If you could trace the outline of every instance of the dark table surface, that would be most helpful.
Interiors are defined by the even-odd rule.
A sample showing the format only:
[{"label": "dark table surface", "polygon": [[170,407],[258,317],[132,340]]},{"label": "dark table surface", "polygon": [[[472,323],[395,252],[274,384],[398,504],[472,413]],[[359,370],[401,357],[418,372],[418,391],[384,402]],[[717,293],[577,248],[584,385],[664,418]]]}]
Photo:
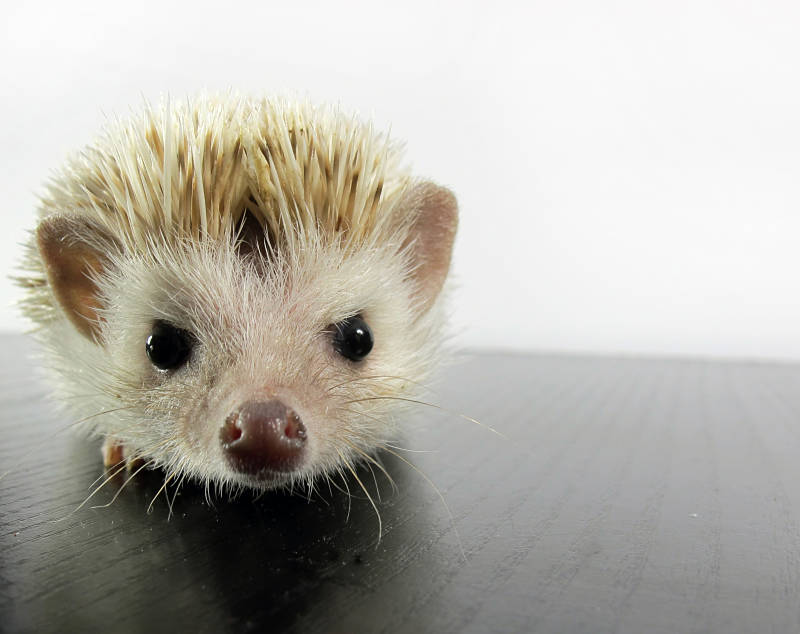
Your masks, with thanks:
[{"label": "dark table surface", "polygon": [[[60,431],[70,422],[57,415],[26,356],[33,346],[23,337],[0,336],[2,391],[0,478],[0,628],[4,631],[177,631],[224,632],[254,631],[353,632],[795,632],[800,630],[800,366],[791,365],[476,353],[450,368],[433,400],[501,430],[505,439],[448,412],[429,410],[410,422],[402,445],[421,452],[400,452],[414,467],[389,454],[382,459],[400,489],[393,493],[386,478],[376,473],[383,533],[379,544],[377,516],[365,497],[327,489],[311,498],[278,493],[207,502],[203,491],[190,485],[171,491],[172,514],[163,495],[146,511],[164,479],[155,471],[134,479],[108,507],[124,479],[114,479],[83,508],[75,512],[102,473],[98,442]],[[374,493],[377,484],[365,469],[360,475]]]}]

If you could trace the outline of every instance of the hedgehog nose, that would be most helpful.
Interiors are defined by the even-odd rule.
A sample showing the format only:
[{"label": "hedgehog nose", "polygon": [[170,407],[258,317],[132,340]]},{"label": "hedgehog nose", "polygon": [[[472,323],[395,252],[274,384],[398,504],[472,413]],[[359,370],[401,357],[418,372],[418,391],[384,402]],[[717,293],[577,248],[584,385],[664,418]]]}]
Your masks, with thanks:
[{"label": "hedgehog nose", "polygon": [[302,462],[306,441],[306,429],[297,413],[277,399],[268,401],[250,401],[243,404],[228,416],[220,432],[220,439],[227,462],[235,471],[251,475],[256,475],[262,472],[288,472],[297,468]]}]

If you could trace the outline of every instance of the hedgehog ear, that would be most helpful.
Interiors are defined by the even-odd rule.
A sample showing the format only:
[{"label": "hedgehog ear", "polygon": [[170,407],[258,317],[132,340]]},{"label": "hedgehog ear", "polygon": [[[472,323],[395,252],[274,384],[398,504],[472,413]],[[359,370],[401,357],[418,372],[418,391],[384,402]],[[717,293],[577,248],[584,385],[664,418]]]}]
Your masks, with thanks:
[{"label": "hedgehog ear", "polygon": [[449,270],[452,249],[458,222],[458,208],[456,198],[450,190],[430,182],[423,182],[415,185],[404,195],[403,206],[414,219],[409,235],[404,246],[410,248],[415,267],[412,274],[417,290],[417,297],[421,302],[421,312],[425,312],[431,306],[441,290]]},{"label": "hedgehog ear", "polygon": [[108,260],[104,249],[98,245],[111,243],[109,238],[97,227],[84,220],[73,217],[56,215],[43,219],[37,227],[36,234],[38,248],[45,265],[47,277],[55,297],[74,326],[84,335],[97,342],[99,335],[102,304],[96,278],[107,268]]}]

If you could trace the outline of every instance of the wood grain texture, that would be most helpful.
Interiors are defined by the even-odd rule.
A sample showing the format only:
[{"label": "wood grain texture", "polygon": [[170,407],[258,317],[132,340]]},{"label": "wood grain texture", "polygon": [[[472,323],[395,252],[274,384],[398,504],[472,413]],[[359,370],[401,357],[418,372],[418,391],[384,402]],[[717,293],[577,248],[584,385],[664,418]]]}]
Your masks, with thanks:
[{"label": "wood grain texture", "polygon": [[[384,535],[378,545],[376,513],[350,480],[353,499],[335,489],[307,498],[279,493],[206,503],[204,492],[188,484],[175,496],[172,516],[162,495],[147,514],[145,510],[164,480],[157,471],[136,478],[109,508],[88,508],[107,503],[125,479],[113,479],[85,508],[73,513],[102,473],[98,443],[61,430],[70,423],[57,414],[26,358],[33,347],[22,337],[6,336],[2,341],[2,393],[0,478],[0,623],[2,631],[165,631],[179,623],[183,631],[422,632],[797,632],[800,622],[800,367],[791,365],[479,354],[451,367],[433,400],[503,431],[505,439],[456,416],[430,409],[411,422],[401,445],[429,453],[403,453],[426,477],[392,455],[382,457],[400,490],[392,494],[386,478],[377,473]],[[426,476],[439,489],[452,514],[452,520]],[[375,491],[373,478],[365,469],[358,475]]]}]

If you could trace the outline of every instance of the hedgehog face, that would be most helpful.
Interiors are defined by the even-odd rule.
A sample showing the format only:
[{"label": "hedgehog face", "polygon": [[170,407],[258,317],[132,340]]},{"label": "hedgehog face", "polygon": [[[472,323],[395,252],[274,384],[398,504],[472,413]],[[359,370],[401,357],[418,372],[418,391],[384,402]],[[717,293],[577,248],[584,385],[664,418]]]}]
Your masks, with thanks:
[{"label": "hedgehog face", "polygon": [[412,397],[416,384],[428,374],[437,346],[435,321],[415,313],[414,288],[409,282],[407,263],[396,253],[374,250],[346,255],[336,248],[318,246],[294,262],[278,257],[268,265],[241,258],[234,249],[187,249],[156,261],[148,257],[123,260],[106,280],[100,334],[104,352],[104,392],[119,394],[130,409],[115,419],[115,427],[104,429],[118,443],[175,471],[233,486],[271,487],[342,469],[391,439],[401,398]]},{"label": "hedgehog face", "polygon": [[437,358],[441,314],[428,288],[437,294],[442,281],[430,281],[437,274],[435,250],[417,251],[436,230],[420,222],[413,226],[427,235],[371,244],[360,249],[307,232],[305,248],[292,250],[269,244],[265,233],[255,235],[255,244],[243,245],[238,232],[225,241],[177,241],[169,245],[153,242],[150,249],[133,254],[114,245],[110,236],[78,218],[55,216],[39,225],[39,241],[61,317],[47,332],[67,394],[95,394],[93,399],[74,399],[113,447],[124,447],[127,459],[141,458],[170,472],[231,489],[272,487],[312,481],[316,476],[345,471],[393,437],[398,414],[428,375]]},{"label": "hedgehog face", "polygon": [[354,460],[365,459],[392,436],[400,409],[436,363],[441,325],[438,297],[449,267],[458,211],[452,193],[429,182],[414,183],[399,167],[397,148],[367,127],[331,112],[273,102],[209,100],[136,120],[83,153],[52,185],[34,241],[29,246],[26,308],[50,354],[63,394],[94,431],[106,437],[106,463],[116,460],[121,446],[126,459],[141,458],[169,472],[224,486],[263,488],[312,481],[315,476],[350,469]]}]

